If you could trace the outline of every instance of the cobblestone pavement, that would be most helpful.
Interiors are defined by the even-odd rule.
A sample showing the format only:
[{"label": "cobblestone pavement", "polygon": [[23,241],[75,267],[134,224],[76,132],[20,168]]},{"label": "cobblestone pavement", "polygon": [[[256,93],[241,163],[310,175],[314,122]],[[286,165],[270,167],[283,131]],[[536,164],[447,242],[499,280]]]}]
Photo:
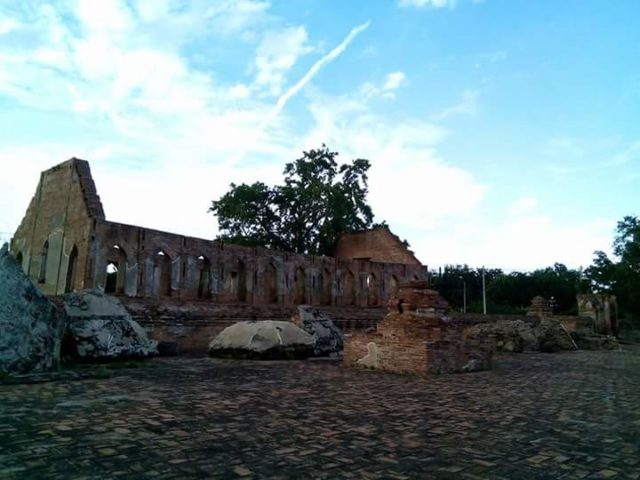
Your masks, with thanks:
[{"label": "cobblestone pavement", "polygon": [[500,357],[495,371],[432,377],[427,379],[345,369],[337,362],[237,362],[194,358],[155,359],[142,368],[123,370],[108,379],[60,380],[44,383],[0,386],[0,478],[155,478],[317,478],[336,479],[493,478],[516,479],[558,478],[640,478],[640,348],[619,352],[578,352],[558,354],[525,354]]}]

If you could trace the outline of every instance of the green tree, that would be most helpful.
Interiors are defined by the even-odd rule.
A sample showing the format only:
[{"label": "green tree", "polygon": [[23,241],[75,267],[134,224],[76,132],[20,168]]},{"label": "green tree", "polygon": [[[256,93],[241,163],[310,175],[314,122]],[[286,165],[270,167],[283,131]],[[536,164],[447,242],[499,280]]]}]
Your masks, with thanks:
[{"label": "green tree", "polygon": [[324,144],[321,148],[304,152],[302,157],[286,165],[284,171],[284,184],[271,187],[259,182],[248,185],[231,184],[229,192],[213,203],[210,209],[218,218],[220,233],[219,238],[236,244],[265,247],[308,254],[331,255],[338,239],[342,233],[371,227],[373,214],[366,198],[368,193],[367,174],[370,164],[366,159],[357,159],[348,164],[338,165],[336,161],[337,152],[332,152]]},{"label": "green tree", "polygon": [[636,327],[640,326],[640,218],[633,216],[626,216],[617,224],[613,247],[614,260],[610,259],[604,252],[600,251],[595,252],[595,257],[592,265],[585,270],[585,278],[590,289],[597,293],[608,293],[616,295],[620,315],[627,319],[628,323]]}]

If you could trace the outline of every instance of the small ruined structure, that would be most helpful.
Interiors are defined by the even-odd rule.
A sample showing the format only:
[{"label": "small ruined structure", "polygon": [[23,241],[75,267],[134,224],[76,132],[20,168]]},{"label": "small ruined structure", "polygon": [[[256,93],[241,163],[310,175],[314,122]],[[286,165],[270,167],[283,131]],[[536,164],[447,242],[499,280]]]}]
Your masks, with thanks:
[{"label": "small ruined structure", "polygon": [[577,294],[578,313],[580,317],[589,318],[593,320],[596,333],[608,335],[617,331],[617,306],[616,297],[612,295],[602,294],[596,294],[591,293],[587,294]]},{"label": "small ruined structure", "polygon": [[553,305],[549,300],[544,297],[540,296],[536,296],[532,298],[530,306],[527,309],[527,316],[536,316],[542,318],[550,318],[553,314]]},{"label": "small ruined structure", "polygon": [[484,370],[491,368],[495,345],[493,337],[487,336],[476,338],[468,338],[464,330],[473,323],[461,317],[453,318],[448,316],[449,307],[446,301],[435,291],[429,289],[426,281],[412,281],[401,285],[389,301],[389,314],[377,325],[375,333],[356,333],[345,336],[344,365],[349,367],[360,366],[391,372],[423,375]]},{"label": "small ruined structure", "polygon": [[60,361],[61,343],[64,326],[64,320],[58,313],[54,305],[46,296],[42,294],[24,274],[15,259],[9,253],[6,243],[0,250],[0,373],[16,373],[21,374],[55,369]]}]

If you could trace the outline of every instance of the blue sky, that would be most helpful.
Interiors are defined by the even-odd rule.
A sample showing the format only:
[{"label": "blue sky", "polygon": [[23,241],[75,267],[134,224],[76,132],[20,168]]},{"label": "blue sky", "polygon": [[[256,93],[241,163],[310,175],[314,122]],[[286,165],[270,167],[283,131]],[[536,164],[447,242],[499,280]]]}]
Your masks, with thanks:
[{"label": "blue sky", "polygon": [[0,5],[0,231],[5,237],[15,230],[35,189],[39,172],[72,156],[89,159],[108,219],[207,238],[215,237],[217,224],[207,209],[233,182],[279,181],[284,163],[325,141],[345,161],[358,157],[370,159],[370,201],[379,220],[386,220],[426,264],[464,263],[525,270],[561,262],[573,267],[589,265],[594,249],[609,249],[616,221],[628,214],[640,214],[640,5],[637,1],[388,0],[382,1],[273,0],[201,1],[147,0],[3,1]]}]

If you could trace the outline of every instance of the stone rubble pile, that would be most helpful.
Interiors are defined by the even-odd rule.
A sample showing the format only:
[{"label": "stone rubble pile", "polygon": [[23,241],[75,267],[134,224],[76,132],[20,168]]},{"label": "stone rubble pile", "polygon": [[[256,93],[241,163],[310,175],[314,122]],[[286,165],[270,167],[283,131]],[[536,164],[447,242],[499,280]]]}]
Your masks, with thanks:
[{"label": "stone rubble pile", "polygon": [[157,342],[149,339],[145,330],[136,322],[130,316],[117,297],[106,295],[97,290],[88,290],[77,293],[68,294],[63,297],[64,307],[68,322],[65,338],[65,352],[77,359],[93,361],[132,358],[146,358],[157,354]]},{"label": "stone rubble pile", "polygon": [[314,356],[324,357],[322,356],[336,357],[342,355],[343,347],[343,334],[328,315],[309,305],[300,305],[292,318],[293,323],[311,335],[315,339],[314,350]]}]

